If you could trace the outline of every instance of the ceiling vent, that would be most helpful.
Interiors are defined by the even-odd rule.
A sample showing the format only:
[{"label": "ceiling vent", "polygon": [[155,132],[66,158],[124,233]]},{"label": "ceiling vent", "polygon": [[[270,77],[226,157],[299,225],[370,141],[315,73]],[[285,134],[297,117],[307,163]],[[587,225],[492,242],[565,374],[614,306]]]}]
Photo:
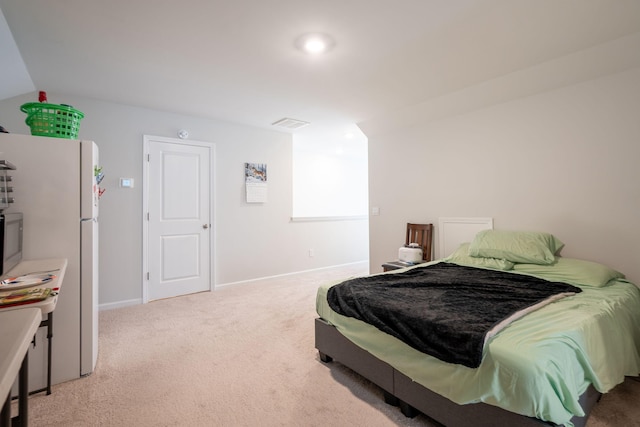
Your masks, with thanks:
[{"label": "ceiling vent", "polygon": [[288,118],[284,118],[272,123],[272,125],[281,127],[293,130],[301,128],[310,124],[309,122]]}]

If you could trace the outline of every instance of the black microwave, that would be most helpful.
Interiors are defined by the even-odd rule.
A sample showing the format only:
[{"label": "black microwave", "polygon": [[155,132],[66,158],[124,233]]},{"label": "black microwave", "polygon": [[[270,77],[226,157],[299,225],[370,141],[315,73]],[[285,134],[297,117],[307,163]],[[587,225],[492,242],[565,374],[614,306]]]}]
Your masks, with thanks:
[{"label": "black microwave", "polygon": [[23,226],[23,217],[22,213],[2,213],[0,216],[0,258],[1,262],[0,269],[0,275],[6,274],[22,260]]}]

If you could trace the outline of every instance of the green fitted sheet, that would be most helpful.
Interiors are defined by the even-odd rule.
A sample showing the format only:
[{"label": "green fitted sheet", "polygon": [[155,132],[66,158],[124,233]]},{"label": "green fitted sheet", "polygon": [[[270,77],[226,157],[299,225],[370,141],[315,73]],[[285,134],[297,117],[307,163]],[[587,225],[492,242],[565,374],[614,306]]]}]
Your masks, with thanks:
[{"label": "green fitted sheet", "polygon": [[473,369],[461,365],[449,364],[415,350],[397,339],[361,321],[339,315],[331,310],[326,299],[328,289],[338,283],[329,283],[320,287],[317,294],[316,308],[319,316],[333,325],[348,339],[427,388],[459,404],[482,402],[500,407],[516,413],[570,426],[570,417],[585,415],[577,400],[592,383],[599,392],[605,393],[624,380],[624,376],[637,376],[640,372],[640,291],[635,285],[623,280],[617,280],[602,288],[582,286],[583,292],[548,305],[515,321],[485,345],[483,360],[479,368]]}]

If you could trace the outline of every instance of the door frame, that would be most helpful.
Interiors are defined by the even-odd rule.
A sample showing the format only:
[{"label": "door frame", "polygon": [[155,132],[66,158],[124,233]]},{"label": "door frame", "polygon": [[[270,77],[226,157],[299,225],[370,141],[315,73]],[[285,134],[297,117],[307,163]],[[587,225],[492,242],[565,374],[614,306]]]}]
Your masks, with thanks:
[{"label": "door frame", "polygon": [[216,153],[216,147],[215,143],[154,136],[150,135],[143,135],[143,208],[142,217],[143,227],[142,280],[142,303],[145,304],[149,302],[149,223],[148,219],[149,207],[149,149],[150,143],[155,141],[165,143],[180,145],[190,145],[209,148],[210,156],[209,160],[210,174],[209,172],[210,180],[209,214],[211,219],[209,248],[210,252],[209,261],[210,285],[210,290],[214,290],[216,286],[215,245],[216,227],[215,204],[216,193],[215,189]]}]

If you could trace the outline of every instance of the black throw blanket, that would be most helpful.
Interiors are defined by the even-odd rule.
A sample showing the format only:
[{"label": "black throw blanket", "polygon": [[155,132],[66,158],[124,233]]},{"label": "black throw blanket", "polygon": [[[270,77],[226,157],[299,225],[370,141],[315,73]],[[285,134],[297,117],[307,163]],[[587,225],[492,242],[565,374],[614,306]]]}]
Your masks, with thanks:
[{"label": "black throw blanket", "polygon": [[581,292],[580,288],[563,283],[551,282],[533,277],[501,271],[487,270],[441,262],[428,266],[415,268],[401,273],[371,276],[348,280],[330,288],[327,296],[330,307],[339,314],[361,320],[401,340],[412,347],[446,362],[477,368],[481,364],[485,336],[493,326],[517,312],[532,306],[556,294]]}]

